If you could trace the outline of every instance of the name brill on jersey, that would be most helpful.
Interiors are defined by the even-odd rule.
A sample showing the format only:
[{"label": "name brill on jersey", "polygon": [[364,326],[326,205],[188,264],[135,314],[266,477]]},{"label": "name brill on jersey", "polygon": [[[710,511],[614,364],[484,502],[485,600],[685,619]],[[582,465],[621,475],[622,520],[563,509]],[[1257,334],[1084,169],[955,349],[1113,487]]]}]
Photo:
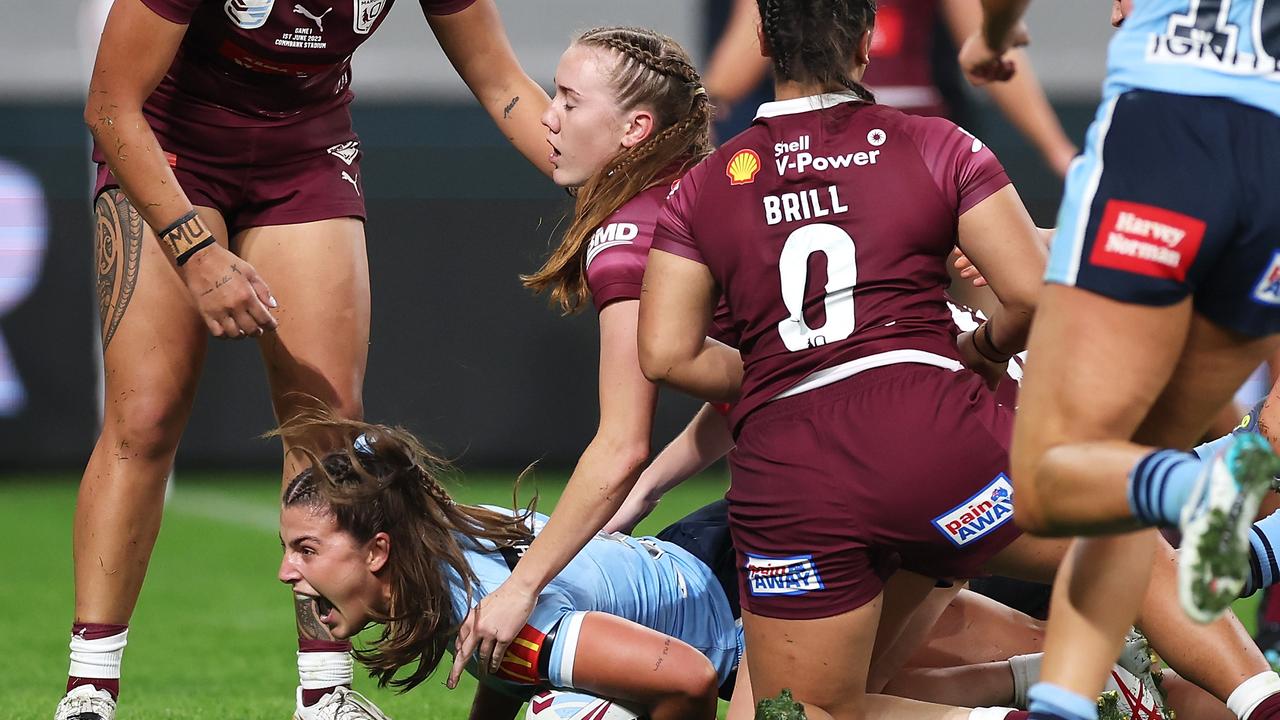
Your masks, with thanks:
[{"label": "name brill on jersey", "polygon": [[850,208],[840,201],[838,186],[831,185],[822,190],[816,189],[802,190],[798,192],[767,195],[763,198],[764,213],[766,224],[772,226],[784,222],[797,222],[846,212]]}]

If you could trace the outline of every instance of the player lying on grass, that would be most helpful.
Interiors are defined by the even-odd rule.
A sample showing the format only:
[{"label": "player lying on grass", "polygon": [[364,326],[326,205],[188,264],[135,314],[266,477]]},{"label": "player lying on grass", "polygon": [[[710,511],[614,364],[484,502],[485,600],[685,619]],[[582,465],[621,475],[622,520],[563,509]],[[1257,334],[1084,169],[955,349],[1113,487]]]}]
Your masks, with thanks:
[{"label": "player lying on grass", "polygon": [[[380,681],[409,689],[428,677],[439,662],[465,612],[507,577],[546,517],[456,504],[437,480],[442,466],[406,431],[317,416],[286,428],[283,433],[322,430],[352,439],[354,448],[321,457],[288,484],[281,513],[281,537],[286,549],[279,576],[300,594],[314,598],[325,626],[338,637],[350,638],[371,622],[385,624],[379,639],[357,655]],[[485,673],[473,658],[467,668],[481,680],[471,718],[512,718],[524,700],[540,687],[569,687],[642,705],[652,718],[713,716],[717,691],[725,697],[742,654],[737,623],[737,589],[725,507],[722,501],[689,516],[653,538],[598,535],[540,595],[532,617],[496,673]],[[1038,652],[1040,631],[1033,621],[963,592],[905,670],[881,669],[891,692],[957,704],[1014,703],[1036,677],[1037,660],[1026,657],[1004,662],[1009,655]],[[1175,677],[1166,686],[1186,687],[1175,708],[1198,708],[1189,718],[1224,718],[1222,706]],[[750,685],[742,672],[737,687],[742,699],[729,710],[732,719],[751,717]],[[1127,677],[1129,694],[1150,696],[1150,686]]]}]

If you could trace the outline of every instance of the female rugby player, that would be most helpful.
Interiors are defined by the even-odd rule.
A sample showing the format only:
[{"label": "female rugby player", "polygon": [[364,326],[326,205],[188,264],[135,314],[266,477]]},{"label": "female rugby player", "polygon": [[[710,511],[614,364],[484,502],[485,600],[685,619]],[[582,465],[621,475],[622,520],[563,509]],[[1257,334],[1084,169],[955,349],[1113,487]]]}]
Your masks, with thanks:
[{"label": "female rugby player", "polygon": [[[68,692],[55,717],[112,718],[127,630],[160,523],[165,480],[188,418],[209,336],[226,338],[256,337],[263,356],[278,419],[297,413],[297,397],[317,397],[346,417],[360,418],[369,332],[370,295],[365,246],[360,144],[351,126],[350,54],[381,25],[393,0],[349,0],[342,2],[242,0],[116,0],[106,21],[85,108],[99,166],[95,205],[98,284],[106,383],[105,422],[82,479],[74,526],[76,596]],[[512,53],[493,0],[420,0],[427,22],[454,66],[502,131],[536,166],[549,170],[538,120],[548,98],[524,73]],[[347,643],[329,637],[308,602],[299,603],[299,715],[307,719],[318,700],[341,701],[352,672]],[[328,446],[326,437],[292,438],[319,451]],[[286,462],[283,478],[298,471]]]},{"label": "female rugby player", "polygon": [[[774,61],[779,102],[761,108],[756,125],[687,174],[663,211],[646,275],[640,325],[641,364],[647,374],[710,400],[736,400],[731,519],[743,571],[743,607],[758,698],[790,685],[814,717],[871,715],[884,707],[857,682],[835,682],[832,667],[865,669],[881,613],[880,583],[889,573],[886,557],[937,578],[999,564],[1020,574],[1035,569],[1025,556],[1036,545],[1005,535],[998,504],[1011,495],[1006,448],[1011,416],[962,369],[962,362],[993,381],[1025,339],[1041,261],[1036,234],[994,158],[978,142],[947,122],[911,118],[868,103],[857,82],[865,62],[873,5],[841,2],[814,14],[782,0],[761,0],[765,44]],[[987,277],[1004,305],[955,348],[942,295],[946,256],[958,230],[961,249],[996,273]],[[701,328],[722,291],[742,336],[743,356],[705,340]],[[1177,622],[1151,604],[1145,621]],[[1062,548],[1047,553],[1050,576]],[[807,150],[808,168],[800,168],[797,150]]]},{"label": "female rugby player", "polygon": [[[1230,605],[1249,576],[1249,529],[1261,497],[1271,488],[1278,462],[1263,437],[1244,433],[1211,459],[1184,454],[1248,374],[1276,348],[1280,322],[1280,213],[1253,194],[1280,182],[1271,149],[1280,141],[1279,28],[1266,3],[1249,0],[1216,6],[1179,0],[1146,0],[1114,4],[1113,21],[1121,26],[1111,43],[1105,92],[1083,156],[1069,175],[1031,352],[1012,451],[1020,523],[1033,532],[1057,535],[1101,534],[1158,525],[1179,525],[1183,534],[1179,595],[1188,613],[1205,622]],[[1103,659],[1116,647],[1148,580],[1153,531],[1078,540],[1058,580],[1050,626],[1041,718],[1089,717],[1084,703],[1101,681]],[[988,1],[984,32],[967,44],[961,62],[979,77],[998,62],[1026,2]],[[1256,718],[1280,715],[1280,677],[1262,672],[1230,704],[1237,715]]]}]

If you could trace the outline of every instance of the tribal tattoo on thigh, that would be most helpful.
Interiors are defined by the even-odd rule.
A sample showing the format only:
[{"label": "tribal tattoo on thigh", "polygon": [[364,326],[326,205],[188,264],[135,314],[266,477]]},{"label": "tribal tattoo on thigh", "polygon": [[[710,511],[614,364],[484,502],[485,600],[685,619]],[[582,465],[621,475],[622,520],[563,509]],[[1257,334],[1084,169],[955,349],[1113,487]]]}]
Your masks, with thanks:
[{"label": "tribal tattoo on thigh", "polygon": [[95,218],[97,285],[103,352],[105,353],[124,315],[136,287],[143,239],[143,220],[121,189],[111,189],[100,194],[95,203]]}]

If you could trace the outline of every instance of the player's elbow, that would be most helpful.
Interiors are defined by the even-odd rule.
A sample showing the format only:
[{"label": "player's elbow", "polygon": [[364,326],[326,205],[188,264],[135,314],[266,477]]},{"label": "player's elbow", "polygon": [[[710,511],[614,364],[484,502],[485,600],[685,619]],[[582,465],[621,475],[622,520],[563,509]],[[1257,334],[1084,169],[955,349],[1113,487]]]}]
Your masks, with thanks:
[{"label": "player's elbow", "polygon": [[670,376],[671,370],[675,363],[671,355],[651,343],[645,342],[642,335],[638,348],[639,363],[642,373],[650,382],[659,383],[666,382]]}]

